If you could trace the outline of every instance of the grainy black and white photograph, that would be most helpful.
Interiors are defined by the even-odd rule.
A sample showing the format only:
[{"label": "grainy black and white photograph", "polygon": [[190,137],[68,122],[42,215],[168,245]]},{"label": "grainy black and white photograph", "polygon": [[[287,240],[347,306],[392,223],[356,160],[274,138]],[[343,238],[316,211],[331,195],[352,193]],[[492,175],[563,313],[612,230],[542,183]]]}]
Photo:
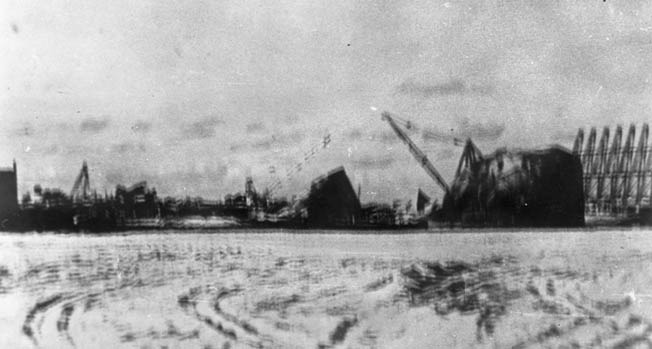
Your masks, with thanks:
[{"label": "grainy black and white photograph", "polygon": [[652,112],[652,3],[638,0],[456,0],[302,0],[197,0],[175,1],[129,0],[2,0],[0,8],[0,348],[200,348],[652,348],[652,141],[648,135]]}]

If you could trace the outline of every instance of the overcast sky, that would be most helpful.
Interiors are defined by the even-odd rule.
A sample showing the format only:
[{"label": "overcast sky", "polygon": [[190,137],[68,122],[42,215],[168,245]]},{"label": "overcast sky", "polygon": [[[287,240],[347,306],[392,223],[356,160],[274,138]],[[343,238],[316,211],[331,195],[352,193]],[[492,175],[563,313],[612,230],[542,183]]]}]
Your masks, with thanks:
[{"label": "overcast sky", "polygon": [[[410,134],[449,182],[462,149],[454,146],[451,137],[472,137],[482,151],[489,154],[499,146],[537,148],[556,143],[570,148],[578,127],[640,123],[652,119],[652,6],[646,1],[379,1],[204,1],[4,0],[0,5],[0,166],[9,166],[15,157],[19,170],[19,192],[24,193],[36,183],[69,191],[84,159],[89,162],[91,186],[101,191],[145,179],[163,195],[217,197],[244,189],[245,176],[251,176],[260,190],[278,178],[284,183],[280,194],[298,193],[308,188],[312,179],[342,164],[356,187],[361,184],[363,202],[413,198],[419,186],[435,197],[442,193],[380,118],[380,111],[389,110],[431,132]],[[287,173],[330,133],[330,146],[320,150],[294,176]]]}]

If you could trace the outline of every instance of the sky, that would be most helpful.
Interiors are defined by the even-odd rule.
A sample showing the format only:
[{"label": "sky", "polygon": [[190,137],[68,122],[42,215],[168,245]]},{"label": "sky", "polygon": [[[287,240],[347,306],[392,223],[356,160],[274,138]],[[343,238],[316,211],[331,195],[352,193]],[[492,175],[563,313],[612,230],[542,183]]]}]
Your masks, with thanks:
[{"label": "sky", "polygon": [[[227,1],[189,1],[7,0],[0,3],[0,166],[10,166],[14,158],[18,165],[19,194],[31,190],[35,184],[70,191],[84,159],[88,162],[91,186],[101,192],[144,180],[161,195],[218,198],[244,189],[245,178],[250,175],[259,191],[279,181],[278,195],[303,194],[315,178],[343,165],[355,188],[361,186],[361,201],[414,200],[418,188],[439,199],[443,193],[379,116],[385,110],[418,126],[409,134],[447,180],[452,181],[462,149],[453,145],[453,137],[470,137],[485,154],[500,148],[542,148],[556,143],[570,148],[579,127],[639,124],[652,120],[652,5],[646,1],[561,0],[557,1],[325,1],[249,0]],[[325,135],[331,135],[327,148],[322,146]]]}]

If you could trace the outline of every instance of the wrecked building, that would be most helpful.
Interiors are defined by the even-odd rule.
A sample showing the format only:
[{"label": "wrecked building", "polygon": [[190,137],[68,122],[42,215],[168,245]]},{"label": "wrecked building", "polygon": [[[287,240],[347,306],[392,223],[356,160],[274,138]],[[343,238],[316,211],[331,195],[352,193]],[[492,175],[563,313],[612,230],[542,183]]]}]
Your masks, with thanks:
[{"label": "wrecked building", "polygon": [[446,220],[459,222],[463,225],[576,227],[584,225],[584,198],[582,182],[582,165],[578,157],[562,147],[553,147],[540,150],[509,150],[502,148],[487,156],[482,156],[469,140],[466,147],[455,178],[444,199],[443,214]]},{"label": "wrecked building", "polygon": [[357,195],[343,167],[339,167],[329,172],[326,176],[319,177],[312,182],[306,205],[307,211],[307,224],[312,227],[337,227],[354,226],[361,213],[361,206]]}]

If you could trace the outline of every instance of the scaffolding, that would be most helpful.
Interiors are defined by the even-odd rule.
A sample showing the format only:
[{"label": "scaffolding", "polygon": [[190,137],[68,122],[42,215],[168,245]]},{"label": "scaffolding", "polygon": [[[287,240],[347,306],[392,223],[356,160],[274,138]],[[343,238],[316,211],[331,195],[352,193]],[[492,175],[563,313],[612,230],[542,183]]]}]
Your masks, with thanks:
[{"label": "scaffolding", "polygon": [[584,129],[579,129],[573,148],[573,154],[581,159],[583,170],[583,179],[585,202],[585,208],[587,216],[608,216],[627,217],[640,214],[642,209],[649,212],[652,192],[652,152],[649,142],[649,126],[646,122],[636,140],[637,129],[635,124],[630,125],[626,138],[623,144],[623,128],[619,124],[616,128],[609,147],[611,132],[609,127],[604,127],[598,141],[596,127],[591,127],[587,141],[584,145]]}]

